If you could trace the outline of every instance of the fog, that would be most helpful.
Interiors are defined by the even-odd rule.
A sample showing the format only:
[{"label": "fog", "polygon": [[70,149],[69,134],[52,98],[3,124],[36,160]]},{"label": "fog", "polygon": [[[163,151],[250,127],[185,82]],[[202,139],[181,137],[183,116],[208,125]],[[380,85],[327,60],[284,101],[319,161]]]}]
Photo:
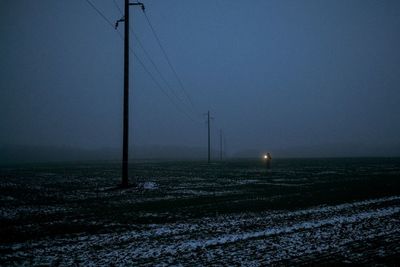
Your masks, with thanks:
[{"label": "fog", "polygon": [[[134,35],[130,39],[133,50],[170,98],[159,88],[136,58],[131,53],[130,120],[130,149],[135,157],[156,158],[172,156],[178,158],[201,158],[207,147],[207,128],[205,114],[209,109],[213,118],[211,122],[211,140],[214,157],[218,156],[220,128],[224,135],[226,155],[233,157],[256,157],[263,151],[270,151],[276,157],[383,156],[400,156],[400,67],[400,2],[367,0],[353,1],[238,1],[234,0],[196,1],[144,1],[147,14],[183,86],[181,87],[162,52],[142,11],[136,7],[131,7],[131,28],[146,51],[145,53]],[[48,154],[68,154],[67,159],[79,158],[79,152],[70,154],[65,150],[84,151],[111,151],[103,158],[118,158],[122,144],[123,50],[123,43],[117,32],[123,33],[123,22],[116,31],[85,0],[62,0],[18,1],[5,0],[0,2],[0,148],[5,156],[13,154],[27,155],[26,151],[44,150],[57,151]],[[121,15],[113,1],[90,0],[113,24]],[[165,80],[158,73],[151,61],[152,59]],[[123,7],[123,1],[116,0],[119,7]]]}]

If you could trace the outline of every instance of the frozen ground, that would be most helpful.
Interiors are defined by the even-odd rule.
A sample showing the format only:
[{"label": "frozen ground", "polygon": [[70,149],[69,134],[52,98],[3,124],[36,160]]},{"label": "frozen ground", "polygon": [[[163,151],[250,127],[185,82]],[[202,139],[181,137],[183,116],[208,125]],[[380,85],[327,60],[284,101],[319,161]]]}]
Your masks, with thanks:
[{"label": "frozen ground", "polygon": [[309,262],[328,261],[348,263],[366,263],[392,256],[398,256],[400,252],[400,196],[396,196],[333,206],[326,206],[300,210],[293,212],[281,212],[253,214],[243,214],[193,220],[183,223],[152,224],[146,229],[116,233],[98,234],[93,235],[79,234],[67,237],[6,245],[0,249],[9,251],[3,260],[10,262],[14,259],[21,259],[20,263],[39,265],[49,265],[60,264],[68,266],[78,263],[85,266],[112,265],[164,265],[175,264],[190,265],[194,260],[201,264],[207,265],[210,263],[227,265],[238,263],[249,265],[280,263],[287,261],[303,263]]},{"label": "frozen ground", "polygon": [[12,167],[2,168],[0,189],[1,205],[0,221],[1,225],[0,265],[67,266],[75,265],[84,266],[114,265],[141,266],[238,265],[253,266],[303,264],[332,264],[345,263],[394,265],[400,261],[400,159],[354,160],[276,161],[273,171],[267,172],[256,162],[234,162],[210,166],[198,163],[157,163],[137,164],[134,170],[138,177],[140,187],[123,190],[116,189],[111,178],[117,174],[116,166],[106,165]]}]

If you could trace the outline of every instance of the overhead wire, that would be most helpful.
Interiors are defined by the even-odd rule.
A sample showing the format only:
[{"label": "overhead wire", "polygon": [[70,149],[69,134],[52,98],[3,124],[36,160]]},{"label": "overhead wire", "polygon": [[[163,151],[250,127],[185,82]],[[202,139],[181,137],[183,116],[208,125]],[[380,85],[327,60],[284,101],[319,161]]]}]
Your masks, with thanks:
[{"label": "overhead wire", "polygon": [[[139,45],[143,51],[145,55],[152,65],[158,74],[161,79],[172,93],[173,95],[181,105],[188,109],[189,113],[192,111],[185,105],[187,105],[175,91],[171,86],[159,69],[154,61],[140,40],[140,38],[129,28],[130,33],[132,34]],[[123,15],[122,9],[119,6],[115,0],[113,0],[113,2],[116,7],[121,15],[122,17]],[[142,62],[139,58],[141,65],[144,65],[143,60]],[[136,58],[138,56],[134,53]],[[154,78],[155,79],[154,75],[152,75]],[[132,49],[131,52],[133,53]]]},{"label": "overhead wire", "polygon": [[113,28],[114,28],[114,24],[98,9],[90,0],[85,0],[102,18]]},{"label": "overhead wire", "polygon": [[[150,62],[154,69],[155,69],[159,76],[166,86],[172,93],[179,103],[186,108],[188,108],[189,112],[192,112],[189,107],[186,106],[187,104],[172,87],[161,72],[157,65],[152,58],[145,47],[140,40],[140,39],[130,28],[129,30],[144,53],[146,57]],[[114,5],[115,5],[119,12],[122,17],[124,15],[123,14],[122,10],[117,3],[116,0],[113,0]]]},{"label": "overhead wire", "polygon": [[119,11],[122,16],[123,14],[122,9],[120,8],[116,1],[117,0],[113,0],[113,2],[116,7]]},{"label": "overhead wire", "polygon": [[163,88],[155,78],[151,72],[147,69],[141,59],[132,51],[131,47],[130,46],[129,50],[133,53],[135,58],[143,68],[148,75],[149,75],[156,85],[173,104],[178,110],[184,114],[193,122],[195,122],[195,120],[186,112],[179,107],[180,106],[176,104],[170,96]]},{"label": "overhead wire", "polygon": [[145,55],[152,65],[160,77],[161,79],[179,102],[184,106],[187,107],[186,105],[187,105],[182,99],[175,91],[171,86],[159,69],[154,61],[147,51],[137,35],[135,33],[131,32],[137,42],[143,51]]},{"label": "overhead wire", "polygon": [[188,100],[193,109],[195,109],[195,107],[191,97],[190,96],[184,86],[181,79],[180,78],[172,64],[161,42],[159,37],[154,28],[146,12],[143,12],[143,13],[150,28],[162,52],[168,64],[175,76],[185,96]]},{"label": "overhead wire", "polygon": [[[195,122],[193,118],[186,112],[179,107],[172,99],[170,96],[163,88],[155,78],[153,74],[149,71],[143,62],[137,54],[133,51],[132,47],[129,47],[130,52],[134,55],[135,58],[153,81],[156,84],[157,88],[163,92],[175,107],[177,110],[184,114],[193,122]],[[85,0],[110,26],[115,30],[115,26],[113,24],[90,0]],[[116,32],[121,39],[124,40],[124,38],[121,33],[117,30],[116,31]],[[118,6],[116,2],[114,0],[114,5],[115,3],[117,7]]]}]

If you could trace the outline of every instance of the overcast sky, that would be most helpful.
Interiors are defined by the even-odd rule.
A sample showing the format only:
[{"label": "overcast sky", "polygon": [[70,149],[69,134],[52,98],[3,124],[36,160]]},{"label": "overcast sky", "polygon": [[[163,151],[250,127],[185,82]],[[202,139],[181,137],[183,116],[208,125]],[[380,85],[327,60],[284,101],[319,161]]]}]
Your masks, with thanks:
[{"label": "overcast sky", "polygon": [[[131,88],[130,133],[131,145],[166,145],[207,146],[207,131],[204,113],[210,110],[214,119],[212,123],[213,140],[217,139],[220,128],[224,130],[230,152],[251,148],[263,149],[350,143],[362,145],[400,144],[400,1],[352,0],[316,1],[222,0],[197,1],[191,0],[143,0],[147,14],[169,58],[194,105],[190,104],[161,51],[141,10],[137,7],[131,7],[131,27],[168,83],[169,88],[149,60],[135,38],[131,36],[132,48],[165,91],[169,92],[174,103],[161,91],[139,63],[131,56]],[[48,0],[30,1],[0,0],[0,145],[25,145],[66,146],[87,148],[122,147],[123,42],[116,31],[84,0]],[[122,16],[112,0],[90,0],[112,23]],[[123,8],[123,0],[116,0],[119,6]],[[118,29],[123,34],[123,22]],[[170,91],[172,87],[178,99]]]}]

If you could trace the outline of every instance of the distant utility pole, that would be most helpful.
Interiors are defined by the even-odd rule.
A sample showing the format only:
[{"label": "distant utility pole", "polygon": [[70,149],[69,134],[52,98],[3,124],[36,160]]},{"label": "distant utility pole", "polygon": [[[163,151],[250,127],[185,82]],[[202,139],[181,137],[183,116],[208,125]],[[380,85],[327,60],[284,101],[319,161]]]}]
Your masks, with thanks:
[{"label": "distant utility pole", "polygon": [[224,147],[223,152],[223,156],[226,160],[227,156],[227,146],[226,137],[227,136],[223,135],[223,149]]},{"label": "distant utility pole", "polygon": [[220,129],[220,161],[222,161],[223,155],[223,138],[222,129]]},{"label": "distant utility pole", "polygon": [[209,164],[211,160],[210,153],[210,112],[209,110],[207,114],[208,116],[208,121],[207,119],[208,125],[208,162]]},{"label": "distant utility pole", "polygon": [[210,116],[210,111],[207,112],[207,117],[208,133],[208,163],[212,162],[211,161],[211,142],[210,137],[211,139],[210,135],[211,131],[210,127],[211,129],[211,120],[215,119],[214,118]]},{"label": "distant utility pole", "polygon": [[138,2],[134,3],[129,3],[129,0],[125,0],[124,9],[124,17],[117,21],[115,27],[117,27],[119,22],[124,22],[124,69],[124,90],[123,113],[123,141],[122,164],[122,187],[128,187],[128,148],[129,140],[128,136],[129,132],[129,52],[130,48],[129,43],[129,5],[136,5],[140,6],[144,12],[144,7],[143,3]]}]

